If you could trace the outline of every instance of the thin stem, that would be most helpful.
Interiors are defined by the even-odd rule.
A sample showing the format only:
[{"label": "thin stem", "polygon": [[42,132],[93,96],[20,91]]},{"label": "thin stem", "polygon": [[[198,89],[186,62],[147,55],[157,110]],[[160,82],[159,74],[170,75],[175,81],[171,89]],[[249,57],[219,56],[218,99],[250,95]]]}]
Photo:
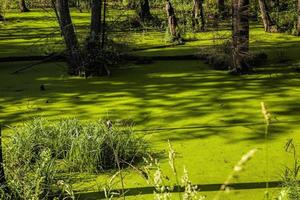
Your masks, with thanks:
[{"label": "thin stem", "polygon": [[2,185],[6,186],[6,182],[4,170],[3,163],[3,159],[2,144],[2,126],[0,123],[0,185]]},{"label": "thin stem", "polygon": [[268,140],[269,124],[270,126],[269,121],[266,122],[265,131],[265,151],[266,167],[266,198],[269,199],[269,159],[268,161],[269,155],[269,149]]}]

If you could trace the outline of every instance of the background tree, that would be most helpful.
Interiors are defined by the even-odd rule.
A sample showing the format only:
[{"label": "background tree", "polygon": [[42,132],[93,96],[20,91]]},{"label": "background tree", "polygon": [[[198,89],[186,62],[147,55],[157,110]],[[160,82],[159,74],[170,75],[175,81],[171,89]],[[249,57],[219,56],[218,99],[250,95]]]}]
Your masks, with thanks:
[{"label": "background tree", "polygon": [[104,60],[103,48],[104,42],[105,26],[106,4],[106,0],[92,0],[91,5],[91,12],[90,33],[85,44],[84,43],[85,49],[80,48],[79,44],[72,20],[70,15],[70,11],[69,7],[68,0],[56,0],[56,5],[55,5],[57,16],[61,29],[62,34],[66,45],[67,58],[69,65],[69,74],[74,75],[83,75],[87,76],[96,75],[103,75],[105,70],[106,74],[110,76],[110,72],[106,66]]},{"label": "background tree", "polygon": [[300,0],[298,0],[297,9],[297,35],[300,36]]},{"label": "background tree", "polygon": [[217,0],[218,11],[219,15],[221,18],[222,19],[224,19],[226,14],[225,13],[225,0]]},{"label": "background tree", "polygon": [[4,21],[5,19],[5,14],[7,9],[8,3],[8,1],[6,0],[0,0],[0,21]]},{"label": "background tree", "polygon": [[194,26],[192,27],[199,26],[199,23],[200,25],[199,19],[201,20],[201,24],[200,29],[203,30],[205,29],[205,22],[204,13],[203,4],[203,0],[193,0],[193,8],[192,12],[193,20],[192,25]]},{"label": "background tree", "polygon": [[101,34],[102,28],[101,30],[102,14],[102,4],[103,4],[102,0],[92,0],[91,9],[91,16],[90,33],[90,38],[97,44],[101,43],[100,42]]},{"label": "background tree", "polygon": [[251,69],[247,62],[248,53],[249,49],[249,0],[233,0],[233,4],[232,6],[233,10],[232,21],[232,39],[233,47],[232,58],[233,56],[232,63],[232,67],[231,72],[237,74],[239,74],[248,73]]},{"label": "background tree", "polygon": [[69,8],[68,0],[56,0],[56,4],[55,8],[57,9],[57,14],[58,20],[64,40],[65,41],[67,58],[69,64],[68,73],[72,75],[80,75],[84,72],[83,68],[83,64],[78,41],[72,21]]},{"label": "background tree", "polygon": [[274,24],[269,14],[269,10],[268,8],[265,0],[258,0],[262,19],[264,26],[265,31],[268,32],[273,32],[274,26]]},{"label": "background tree", "polygon": [[150,10],[149,0],[141,0],[139,1],[138,14],[139,16],[142,21],[146,20],[151,19],[152,16]]},{"label": "background tree", "polygon": [[86,76],[93,75],[101,75],[102,73],[103,64],[100,62],[99,58],[102,52],[101,51],[102,33],[103,35],[102,18],[102,10],[103,4],[102,0],[92,0],[91,9],[91,18],[90,31],[90,35],[87,44],[86,52],[87,52],[86,60],[87,65],[85,70]]},{"label": "background tree", "polygon": [[179,39],[180,37],[178,32],[177,34],[177,18],[176,18],[174,9],[170,1],[168,0],[166,2],[166,9],[168,20],[168,25],[170,33],[172,37],[172,39],[173,41]]},{"label": "background tree", "polygon": [[31,11],[27,8],[25,0],[19,0],[19,7],[21,12],[28,12]]}]

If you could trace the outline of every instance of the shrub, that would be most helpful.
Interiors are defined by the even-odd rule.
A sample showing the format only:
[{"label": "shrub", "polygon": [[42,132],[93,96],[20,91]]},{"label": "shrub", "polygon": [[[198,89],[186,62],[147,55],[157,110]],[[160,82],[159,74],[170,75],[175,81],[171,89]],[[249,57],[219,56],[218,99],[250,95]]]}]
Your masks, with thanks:
[{"label": "shrub", "polygon": [[250,53],[248,57],[248,61],[246,62],[248,62],[250,66],[257,66],[265,63],[268,58],[268,55],[266,53],[262,52],[253,52],[251,53]]},{"label": "shrub", "polygon": [[272,20],[273,18],[276,23],[277,29],[279,32],[285,32],[291,34],[296,34],[297,20],[297,10],[296,1],[292,0],[288,0],[284,1],[279,1],[273,2],[273,5],[269,7],[270,9],[270,13]]},{"label": "shrub", "polygon": [[[226,41],[222,44],[214,47],[203,48],[199,51],[198,56],[201,60],[204,60],[204,62],[210,65],[213,69],[218,70],[227,70],[231,68],[232,64],[232,49],[231,42]],[[262,52],[251,52],[247,57],[247,63],[252,67],[254,67],[262,64],[267,61],[268,56],[266,53]]]}]

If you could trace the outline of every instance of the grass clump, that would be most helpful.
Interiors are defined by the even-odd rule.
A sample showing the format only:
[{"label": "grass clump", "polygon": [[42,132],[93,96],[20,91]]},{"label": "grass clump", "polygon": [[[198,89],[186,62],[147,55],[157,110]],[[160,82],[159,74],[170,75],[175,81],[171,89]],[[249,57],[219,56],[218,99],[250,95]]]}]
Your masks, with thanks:
[{"label": "grass clump", "polygon": [[72,187],[67,183],[65,175],[69,172],[81,172],[98,173],[110,169],[115,169],[120,170],[127,166],[132,166],[143,159],[149,151],[147,142],[133,133],[131,125],[118,124],[110,121],[101,120],[89,122],[83,122],[76,119],[63,119],[51,122],[41,118],[35,119],[13,129],[13,135],[5,148],[4,163],[8,190],[0,185],[0,199],[10,200],[13,199],[51,199],[55,198],[64,199],[74,199]]},{"label": "grass clump", "polygon": [[291,138],[287,143],[285,147],[286,152],[291,153],[293,156],[293,163],[292,167],[290,167],[286,166],[282,176],[282,182],[283,180],[282,188],[279,195],[278,199],[283,200],[296,200],[300,199],[300,186],[298,178],[299,178],[299,173],[300,167],[297,154],[296,147],[293,140]]},{"label": "grass clump", "polygon": [[[6,200],[25,199],[50,199],[55,196],[64,198],[64,197],[72,199],[73,193],[65,194],[64,188],[62,188],[58,183],[60,181],[56,178],[57,172],[55,165],[55,159],[52,158],[50,149],[45,148],[38,153],[31,155],[29,151],[17,152],[16,151],[15,145],[13,145],[6,154],[5,170],[6,174],[7,184],[7,188],[0,188],[0,199]],[[70,188],[68,184],[63,184],[68,186],[66,187]],[[34,156],[34,161],[32,160]]]},{"label": "grass clump", "polygon": [[43,151],[48,150],[53,159],[64,161],[68,170],[79,172],[89,172],[96,173],[105,170],[112,169],[116,169],[117,165],[115,156],[123,167],[127,163],[133,164],[141,160],[148,153],[148,145],[142,138],[134,134],[131,126],[116,125],[109,121],[102,120],[90,122],[82,122],[76,119],[62,119],[55,122],[51,122],[41,118],[37,118],[32,121],[28,122],[14,130],[13,144],[11,151],[17,159],[23,156],[24,152],[28,153],[28,159],[32,164],[36,163],[39,156]]}]

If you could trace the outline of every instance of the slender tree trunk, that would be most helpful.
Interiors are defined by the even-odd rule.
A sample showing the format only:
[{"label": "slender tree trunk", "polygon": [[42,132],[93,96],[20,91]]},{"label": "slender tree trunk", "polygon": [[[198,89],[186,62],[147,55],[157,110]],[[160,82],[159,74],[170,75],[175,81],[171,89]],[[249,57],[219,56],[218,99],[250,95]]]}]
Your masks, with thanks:
[{"label": "slender tree trunk", "polygon": [[251,71],[251,69],[247,62],[247,60],[249,49],[249,0],[233,0],[233,12],[232,27],[233,55],[233,65],[231,71],[232,73],[241,74]]},{"label": "slender tree trunk", "polygon": [[[101,49],[103,51],[105,46],[106,32],[107,31],[106,28],[106,22],[107,6],[107,0],[104,0],[103,16],[102,31]],[[110,76],[111,73],[107,65],[107,64],[102,62],[101,65],[102,63],[101,67],[102,65],[101,71],[101,75],[104,75],[103,70],[105,70],[107,76]]]},{"label": "slender tree trunk", "polygon": [[171,2],[168,0],[167,1],[166,6],[166,10],[168,18],[168,22],[169,30],[171,34],[172,38],[172,40],[176,40],[180,38],[179,33],[177,33],[177,20],[175,14],[174,8],[172,6]]},{"label": "slender tree trunk", "polygon": [[3,163],[3,159],[2,144],[2,128],[0,123],[0,183],[1,187],[2,185],[6,186],[6,182],[4,170]]},{"label": "slender tree trunk", "polygon": [[259,0],[259,4],[261,13],[262,20],[264,25],[264,28],[266,32],[272,32],[273,26],[275,24],[273,24],[270,16],[269,13],[265,0]]},{"label": "slender tree trunk", "polygon": [[203,0],[194,0],[193,3],[193,8],[192,12],[193,16],[192,15],[193,19],[192,23],[193,27],[198,26],[199,26],[200,22],[199,23],[199,19],[201,20],[201,24],[200,29],[203,30],[205,29],[205,22],[204,13],[203,4]]},{"label": "slender tree trunk", "polygon": [[102,23],[102,7],[103,3],[102,0],[92,0],[91,9],[91,17],[90,34],[87,45],[86,50],[87,54],[85,57],[87,65],[86,66],[86,76],[95,75],[101,75],[102,71],[102,65],[99,61],[100,56],[101,52],[101,44],[102,28],[103,30]]},{"label": "slender tree trunk", "polygon": [[[104,48],[105,38],[105,28],[106,9],[107,5],[106,4],[106,0],[102,1],[103,0],[94,0],[92,1],[91,10],[91,25],[89,41],[88,41],[86,50],[87,54],[85,57],[86,61],[86,76],[95,75],[110,75],[110,72],[103,61],[102,57],[101,57],[103,53],[102,52]],[[103,8],[103,15],[102,12],[102,6]]]},{"label": "slender tree trunk", "polygon": [[86,66],[86,76],[94,75],[98,75],[98,73],[101,67],[97,62],[99,59],[101,52],[101,45],[102,25],[102,0],[92,0],[91,11],[91,16],[90,35],[87,43],[86,50],[87,55],[85,57],[87,65]]},{"label": "slender tree trunk", "polygon": [[151,19],[152,16],[150,10],[149,0],[140,0],[139,4],[141,5],[139,5],[138,14],[139,16],[142,21],[146,20]]},{"label": "slender tree trunk", "polygon": [[106,32],[106,21],[107,5],[107,0],[104,0],[103,16],[102,29],[102,36],[101,45],[101,49],[104,49],[105,42]]},{"label": "slender tree trunk", "polygon": [[26,0],[19,0],[19,7],[21,12],[29,12],[30,11],[27,7],[25,1]]},{"label": "slender tree trunk", "polygon": [[239,31],[238,26],[239,23],[238,18],[238,8],[239,0],[232,0],[232,46],[233,44],[232,53],[232,69],[230,69],[231,71],[236,70],[234,69],[238,67],[238,47],[238,36],[239,38],[238,29]]},{"label": "slender tree trunk", "polygon": [[201,24],[201,30],[204,30],[205,28],[205,22],[204,11],[203,4],[203,0],[200,0],[200,10]]},{"label": "slender tree trunk", "polygon": [[217,4],[218,6],[218,10],[219,16],[222,18],[220,19],[224,19],[226,14],[225,11],[225,1],[223,0],[218,0]]},{"label": "slender tree trunk", "polygon": [[199,19],[200,1],[198,0],[193,0],[192,16],[192,24],[193,28],[194,28],[200,24]]},{"label": "slender tree trunk", "polygon": [[297,35],[300,36],[300,0],[298,0],[298,4],[297,9],[298,14],[297,27]]},{"label": "slender tree trunk", "polygon": [[84,71],[83,64],[80,51],[78,42],[74,27],[71,19],[69,7],[68,0],[56,0],[56,5],[58,16],[59,17],[58,21],[60,25],[62,34],[64,39],[67,51],[68,60],[69,64],[69,74],[74,75],[80,75],[85,72]]},{"label": "slender tree trunk", "polygon": [[90,29],[91,37],[95,38],[99,43],[100,41],[101,34],[102,28],[101,30],[102,14],[102,0],[94,0],[92,1],[91,10],[91,25]]}]

